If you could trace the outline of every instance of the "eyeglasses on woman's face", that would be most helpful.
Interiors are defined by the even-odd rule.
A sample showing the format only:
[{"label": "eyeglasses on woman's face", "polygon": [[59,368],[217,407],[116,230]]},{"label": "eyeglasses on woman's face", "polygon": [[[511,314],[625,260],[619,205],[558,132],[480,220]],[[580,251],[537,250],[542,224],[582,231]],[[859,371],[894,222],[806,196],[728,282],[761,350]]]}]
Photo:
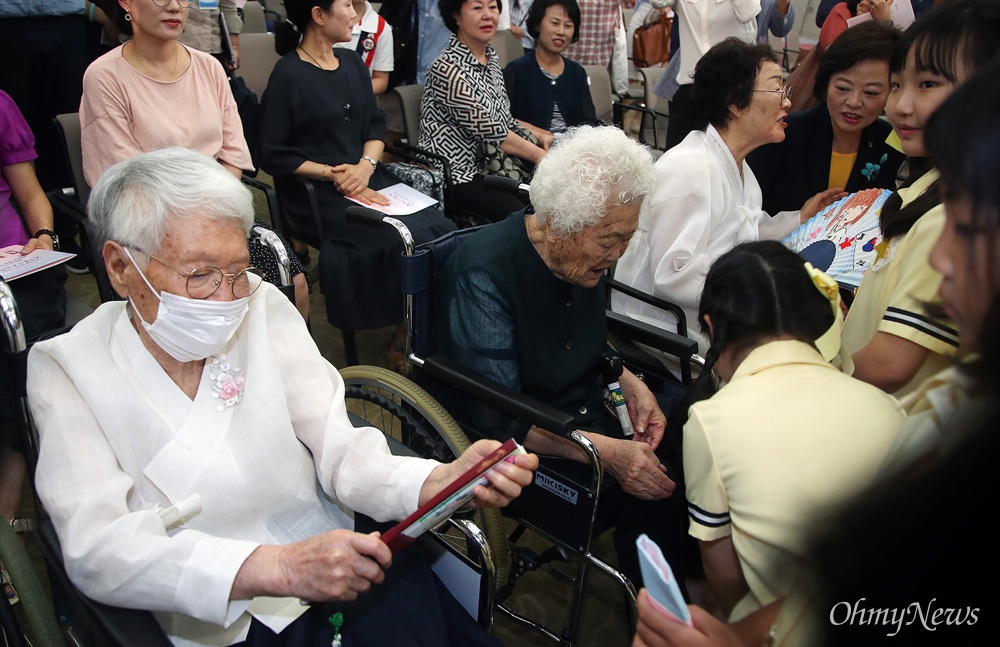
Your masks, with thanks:
[{"label": "eyeglasses on woman's face", "polygon": [[769,89],[759,89],[755,88],[753,91],[755,92],[772,93],[778,94],[782,96],[782,101],[786,100],[790,100],[790,96],[792,89],[789,85],[783,85],[782,89],[777,89],[773,90]]},{"label": "eyeglasses on woman's face", "polygon": [[193,0],[151,0],[157,6],[163,8],[167,7],[170,3],[176,1],[180,8],[189,8],[193,4]]},{"label": "eyeglasses on woman's face", "polygon": [[216,293],[224,280],[228,281],[233,297],[237,299],[248,297],[259,288],[265,277],[264,273],[260,270],[251,266],[235,273],[225,273],[221,269],[210,266],[203,266],[190,271],[185,271],[160,258],[134,247],[130,248],[141,253],[176,272],[186,279],[185,287],[188,294],[191,298],[201,300],[208,299]]}]

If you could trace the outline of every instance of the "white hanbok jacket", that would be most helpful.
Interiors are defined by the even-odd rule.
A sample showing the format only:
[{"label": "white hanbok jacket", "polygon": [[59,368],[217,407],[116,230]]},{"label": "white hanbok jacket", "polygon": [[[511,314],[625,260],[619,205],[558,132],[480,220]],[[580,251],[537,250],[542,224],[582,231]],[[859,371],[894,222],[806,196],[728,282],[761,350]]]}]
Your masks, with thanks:
[{"label": "white hanbok jacket", "polygon": [[[693,131],[678,145],[664,154],[654,165],[659,183],[640,214],[638,227],[626,251],[617,264],[615,278],[638,289],[678,305],[684,310],[687,321],[687,336],[697,341],[702,354],[708,350],[707,340],[701,333],[697,318],[698,306],[706,275],[712,263],[721,255],[740,243],[783,237],[799,226],[799,212],[782,212],[773,217],[763,213],[761,189],[751,169],[744,160],[741,169],[715,127],[709,124],[706,131]],[[612,298],[612,310],[676,333],[676,322],[669,321],[663,311],[615,292]]]},{"label": "white hanbok jacket", "polygon": [[266,282],[250,299],[249,313],[221,355],[207,359],[198,393],[192,402],[171,380],[142,344],[123,302],[104,304],[67,334],[35,345],[29,357],[28,388],[31,410],[42,438],[36,483],[41,498],[57,529],[70,578],[89,597],[114,605],[154,610],[172,640],[178,645],[227,645],[244,639],[252,614],[278,632],[305,610],[296,599],[228,600],[240,565],[259,544],[288,544],[331,529],[353,528],[352,509],[382,520],[401,519],[416,509],[420,487],[437,462],[391,456],[379,430],[353,428],[346,414],[343,379],[320,355],[294,306]]}]

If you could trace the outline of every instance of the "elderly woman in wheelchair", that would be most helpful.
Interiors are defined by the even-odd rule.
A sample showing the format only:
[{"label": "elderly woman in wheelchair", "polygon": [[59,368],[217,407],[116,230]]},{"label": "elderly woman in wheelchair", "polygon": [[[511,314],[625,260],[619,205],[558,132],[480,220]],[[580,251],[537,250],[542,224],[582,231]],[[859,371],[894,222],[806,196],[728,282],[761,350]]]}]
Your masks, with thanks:
[{"label": "elderly woman in wheelchair", "polygon": [[[671,563],[682,569],[685,508],[678,474],[679,452],[667,458],[666,419],[653,394],[640,379],[626,369],[620,379],[635,434],[628,440],[616,418],[605,409],[598,363],[607,353],[605,273],[626,249],[636,228],[641,207],[655,185],[651,154],[616,128],[583,126],[555,145],[539,165],[529,190],[534,212],[521,211],[474,234],[451,255],[438,277],[435,295],[435,350],[461,365],[575,417],[576,425],[598,450],[606,476],[598,508],[595,533],[612,527],[621,569],[633,582],[640,582],[634,539],[643,531],[660,544]],[[452,412],[482,435],[498,439],[513,437],[538,453],[578,462],[587,460],[578,446],[557,435],[506,416],[467,397],[441,394]]]},{"label": "elderly woman in wheelchair", "polygon": [[[403,518],[498,445],[495,441],[477,443],[451,463],[392,456],[380,431],[352,427],[345,408],[343,380],[319,353],[290,300],[248,268],[246,237],[253,219],[252,196],[230,173],[205,155],[177,148],[142,154],[110,168],[93,189],[88,212],[104,241],[103,256],[112,285],[128,301],[106,303],[66,335],[35,345],[29,358],[28,399],[42,439],[35,485],[60,537],[69,576],[86,595],[112,605],[152,609],[176,645],[268,644],[320,644],[341,630],[345,646],[376,639],[386,644],[412,644],[415,630],[436,644],[496,644],[477,624],[456,640],[454,625],[473,622],[439,586],[413,551],[392,555],[377,533],[356,533],[352,509],[381,521]],[[476,494],[477,505],[505,506],[530,480],[538,458],[527,454],[503,465]],[[332,611],[342,612],[343,627],[334,628],[326,622]]]}]

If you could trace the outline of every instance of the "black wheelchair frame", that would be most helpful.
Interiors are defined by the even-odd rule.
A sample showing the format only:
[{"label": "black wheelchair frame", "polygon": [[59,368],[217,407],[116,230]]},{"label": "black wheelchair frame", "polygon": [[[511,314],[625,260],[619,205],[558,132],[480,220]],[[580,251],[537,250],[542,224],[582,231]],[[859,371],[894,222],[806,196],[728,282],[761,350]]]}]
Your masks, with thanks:
[{"label": "black wheelchair frame", "polygon": [[[350,207],[348,219],[378,227],[390,227],[398,232],[404,244],[403,276],[407,371],[426,376],[502,412],[566,438],[577,445],[589,459],[588,474],[574,481],[542,465],[536,475],[535,483],[545,481],[546,487],[532,488],[531,496],[523,496],[515,503],[518,528],[501,544],[514,554],[510,575],[498,592],[498,609],[513,621],[557,644],[572,645],[577,637],[583,593],[589,565],[597,568],[622,585],[631,628],[635,622],[635,588],[626,576],[591,552],[591,540],[603,477],[601,457],[591,442],[577,430],[572,417],[473,372],[439,355],[420,356],[430,345],[431,288],[436,274],[451,251],[478,228],[455,231],[416,249],[412,237],[402,221],[362,207]],[[568,625],[558,633],[518,613],[504,603],[519,576],[541,567],[573,583],[574,588]],[[608,311],[609,332],[618,333],[683,358],[686,369],[684,379],[690,384],[690,361],[698,362],[696,342]],[[556,545],[539,556],[512,546],[528,527]],[[576,558],[576,575],[568,577],[557,569],[546,569],[550,561],[571,562],[571,555]],[[577,509],[573,515],[553,515],[554,506],[564,507],[570,498]],[[506,566],[501,558],[499,570]],[[642,370],[655,369],[651,364]]]}]

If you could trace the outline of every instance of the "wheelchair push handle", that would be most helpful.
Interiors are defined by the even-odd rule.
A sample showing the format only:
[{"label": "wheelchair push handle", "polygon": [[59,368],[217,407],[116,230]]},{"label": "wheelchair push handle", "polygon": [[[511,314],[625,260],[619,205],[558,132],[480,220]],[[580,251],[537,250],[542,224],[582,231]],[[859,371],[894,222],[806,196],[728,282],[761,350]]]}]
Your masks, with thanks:
[{"label": "wheelchair push handle", "polygon": [[373,209],[361,206],[349,206],[346,211],[346,217],[348,221],[357,224],[366,225],[380,228],[386,225],[383,220],[386,216],[382,213]]},{"label": "wheelchair push handle", "polygon": [[522,192],[528,193],[530,185],[510,178],[492,175],[486,175],[483,179],[483,184],[488,187],[504,191],[515,194]]},{"label": "wheelchair push handle", "polygon": [[404,247],[404,255],[412,257],[414,249],[414,241],[411,233],[408,228],[401,220],[384,214],[376,210],[361,206],[349,206],[345,213],[348,222],[378,228],[391,228],[395,230],[402,240]]}]

